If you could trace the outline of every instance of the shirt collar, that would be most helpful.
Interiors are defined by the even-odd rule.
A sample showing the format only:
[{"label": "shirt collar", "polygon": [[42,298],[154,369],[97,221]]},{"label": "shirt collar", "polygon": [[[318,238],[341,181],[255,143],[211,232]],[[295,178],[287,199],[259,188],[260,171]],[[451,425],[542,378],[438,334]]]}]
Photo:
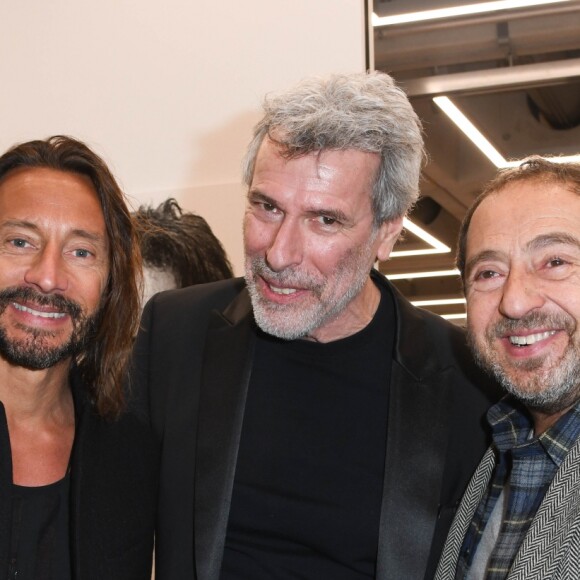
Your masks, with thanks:
[{"label": "shirt collar", "polygon": [[532,442],[539,442],[544,450],[551,458],[557,466],[561,464],[569,451],[580,435],[580,401],[554,424],[537,438],[533,436],[533,420],[529,413],[521,403],[511,395],[507,395],[489,409],[487,416],[488,421],[492,429],[493,442],[500,452],[506,452],[516,447],[528,445]]}]

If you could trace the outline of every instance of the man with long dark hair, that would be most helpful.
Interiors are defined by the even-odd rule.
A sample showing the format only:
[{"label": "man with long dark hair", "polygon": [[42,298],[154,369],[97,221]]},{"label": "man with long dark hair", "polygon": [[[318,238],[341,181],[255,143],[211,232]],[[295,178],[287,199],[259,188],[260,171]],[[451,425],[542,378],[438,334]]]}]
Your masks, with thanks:
[{"label": "man with long dark hair", "polygon": [[69,137],[58,136],[16,145],[0,158],[0,579],[95,580],[146,579],[150,577],[155,493],[155,458],[148,431],[132,416],[124,413],[123,379],[131,344],[138,325],[140,257],[132,222],[122,193],[104,162],[84,144]]}]

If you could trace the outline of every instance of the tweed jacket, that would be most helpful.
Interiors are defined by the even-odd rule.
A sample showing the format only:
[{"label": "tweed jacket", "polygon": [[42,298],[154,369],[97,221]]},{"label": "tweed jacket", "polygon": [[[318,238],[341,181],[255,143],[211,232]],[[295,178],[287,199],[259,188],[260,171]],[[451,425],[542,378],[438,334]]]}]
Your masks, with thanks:
[{"label": "tweed jacket", "polygon": [[[142,328],[136,342],[132,381],[136,407],[148,418],[159,439],[161,451],[161,474],[156,547],[156,580],[219,580],[247,390],[252,369],[256,329],[249,296],[243,279],[234,279],[156,294],[144,310]],[[376,576],[380,580],[421,580],[433,577],[446,534],[465,487],[489,443],[483,423],[485,412],[497,394],[477,372],[467,351],[462,331],[439,317],[413,307],[379,273],[371,273],[375,283],[392,293],[396,312],[395,345],[392,353],[391,376],[383,379],[389,387],[388,430]]]},{"label": "tweed jacket", "polygon": [[[571,449],[554,477],[522,543],[506,580],[580,580],[580,438]],[[451,527],[437,571],[436,580],[453,580],[461,546],[471,521],[490,481],[495,464],[495,455],[491,447],[486,453],[476,471],[466,491]]]},{"label": "tweed jacket", "polygon": [[[75,437],[70,463],[70,501],[69,505],[70,531],[71,576],[73,580],[150,580],[151,576],[156,492],[157,456],[153,438],[148,428],[133,416],[127,414],[115,421],[104,420],[97,415],[88,401],[80,384],[75,382],[73,390],[76,416]],[[0,402],[0,580],[7,580],[11,546],[12,468],[9,437],[4,407]]]}]

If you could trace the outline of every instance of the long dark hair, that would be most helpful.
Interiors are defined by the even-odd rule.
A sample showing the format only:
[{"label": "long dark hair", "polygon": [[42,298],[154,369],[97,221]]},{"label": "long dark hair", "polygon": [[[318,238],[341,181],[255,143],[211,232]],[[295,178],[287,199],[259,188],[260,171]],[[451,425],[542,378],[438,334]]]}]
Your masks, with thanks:
[{"label": "long dark hair", "polygon": [[0,180],[13,170],[26,167],[35,168],[46,168],[83,175],[89,178],[99,198],[105,221],[109,243],[109,277],[101,299],[101,305],[94,335],[83,352],[76,356],[74,362],[81,378],[88,387],[97,411],[101,416],[113,418],[119,415],[123,409],[125,401],[123,384],[131,348],[139,324],[140,302],[141,258],[132,220],[122,192],[115,179],[102,159],[81,142],[68,136],[53,136],[45,140],[36,140],[14,146],[0,158]]}]

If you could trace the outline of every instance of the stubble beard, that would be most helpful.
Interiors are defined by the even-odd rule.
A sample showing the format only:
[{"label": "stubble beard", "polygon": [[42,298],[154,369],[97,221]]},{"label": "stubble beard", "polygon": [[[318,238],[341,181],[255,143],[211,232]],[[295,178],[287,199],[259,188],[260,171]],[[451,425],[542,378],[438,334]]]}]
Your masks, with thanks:
[{"label": "stubble beard", "polygon": [[[353,299],[360,293],[369,277],[368,260],[370,249],[374,241],[374,237],[361,247],[353,248],[337,266],[337,275],[330,278],[322,276],[315,276],[293,267],[277,272],[270,269],[262,256],[250,257],[246,258],[246,282],[251,300],[256,323],[263,332],[285,340],[293,340],[306,337],[314,331],[339,316]],[[256,280],[264,275],[269,282],[282,287],[294,287],[308,290],[314,300],[312,304],[285,305],[272,303],[264,298],[258,289]],[[338,297],[331,294],[330,299],[324,297],[330,284],[340,287],[349,276],[353,280]]]},{"label": "stubble beard", "polygon": [[[533,312],[519,320],[503,319],[486,331],[483,341],[478,341],[468,324],[467,340],[478,365],[493,376],[505,390],[523,403],[528,408],[549,414],[559,413],[573,405],[580,398],[580,347],[576,338],[576,323],[569,315],[554,315],[538,312]],[[515,360],[502,361],[493,343],[500,337],[544,326],[548,328],[563,328],[571,340],[561,358],[548,363],[549,354],[539,356],[519,361]]]},{"label": "stubble beard", "polygon": [[40,370],[49,368],[66,359],[77,355],[86,349],[87,344],[94,335],[99,315],[99,311],[89,316],[84,314],[79,304],[58,294],[47,295],[39,293],[31,288],[14,287],[0,291],[0,317],[8,305],[16,300],[31,301],[41,306],[50,306],[69,315],[72,326],[72,330],[68,340],[60,344],[51,345],[51,341],[56,338],[57,333],[20,324],[15,326],[26,333],[26,337],[19,339],[9,337],[6,328],[0,324],[0,355],[11,364],[24,367],[32,370]]}]

